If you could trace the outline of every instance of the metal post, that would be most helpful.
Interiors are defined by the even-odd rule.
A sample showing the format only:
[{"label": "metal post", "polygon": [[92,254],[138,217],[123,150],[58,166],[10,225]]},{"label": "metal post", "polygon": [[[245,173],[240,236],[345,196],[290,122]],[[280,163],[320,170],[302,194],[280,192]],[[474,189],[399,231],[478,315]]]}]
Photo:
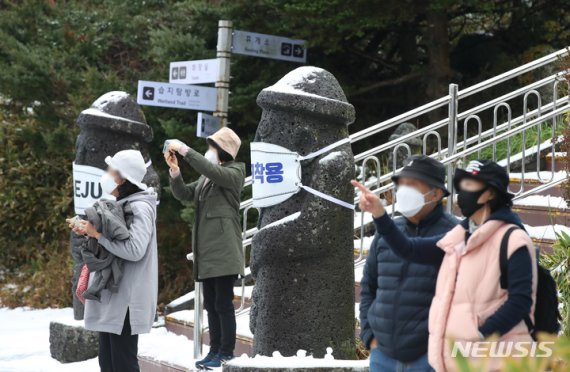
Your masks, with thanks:
[{"label": "metal post", "polygon": [[[448,156],[455,154],[455,149],[457,141],[458,108],[458,84],[450,84],[449,87],[448,124]],[[453,162],[449,162],[447,170],[447,187],[451,194],[447,198],[446,208],[448,213],[453,213],[453,202],[455,191],[453,185]]]},{"label": "metal post", "polygon": [[194,353],[194,359],[196,360],[200,359],[202,352],[202,310],[203,306],[202,295],[202,282],[195,282],[194,310],[194,327],[193,331]]},{"label": "metal post", "polygon": [[216,56],[219,61],[219,68],[217,81],[215,82],[215,86],[217,89],[217,96],[215,116],[220,118],[221,126],[227,126],[228,111],[229,103],[230,70],[230,65],[232,38],[232,29],[233,25],[232,21],[224,20],[219,20],[218,27],[218,31],[217,52]]}]

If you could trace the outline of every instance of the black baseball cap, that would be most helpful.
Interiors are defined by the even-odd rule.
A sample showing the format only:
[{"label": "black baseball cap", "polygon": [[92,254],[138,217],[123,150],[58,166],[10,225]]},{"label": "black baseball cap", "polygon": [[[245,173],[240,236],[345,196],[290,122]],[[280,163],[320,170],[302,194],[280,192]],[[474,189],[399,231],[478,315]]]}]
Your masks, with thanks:
[{"label": "black baseball cap", "polygon": [[454,179],[453,180],[455,189],[460,190],[459,185],[462,179],[469,178],[480,181],[493,188],[509,200],[514,199],[514,194],[508,192],[509,178],[507,171],[497,163],[490,160],[477,159],[470,162],[465,169],[457,169],[454,175]]},{"label": "black baseball cap", "polygon": [[445,185],[445,168],[442,163],[426,155],[415,155],[408,158],[408,163],[402,170],[400,173],[392,177],[392,181],[397,185],[400,177],[407,177],[419,180],[433,186],[443,190],[445,196],[451,195],[450,194]]}]

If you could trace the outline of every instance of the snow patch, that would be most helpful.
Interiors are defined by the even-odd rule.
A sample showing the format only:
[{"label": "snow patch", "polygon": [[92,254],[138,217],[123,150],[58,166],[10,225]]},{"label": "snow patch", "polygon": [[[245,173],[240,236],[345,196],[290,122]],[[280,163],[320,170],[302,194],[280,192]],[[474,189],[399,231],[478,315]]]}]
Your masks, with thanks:
[{"label": "snow patch", "polygon": [[536,226],[524,225],[531,238],[538,239],[557,240],[556,232],[564,231],[566,233],[570,235],[570,228],[566,226],[557,224],[556,225]]},{"label": "snow patch", "polygon": [[554,208],[568,208],[567,203],[564,198],[560,197],[553,196],[547,195],[533,195],[519,199],[514,200],[514,204],[518,205],[533,206],[547,207]]},{"label": "snow patch", "polygon": [[123,91],[112,91],[103,95],[96,100],[92,105],[92,107],[96,108],[101,110],[102,109],[110,103],[115,103],[127,98],[128,98],[129,94]]},{"label": "snow patch", "polygon": [[84,110],[80,113],[82,114],[91,116],[95,116],[105,118],[122,121],[133,123],[146,125],[144,123],[117,116],[108,114],[104,112],[94,108],[90,108],[85,110]]},{"label": "snow patch", "polygon": [[309,368],[313,367],[326,368],[348,368],[352,367],[361,368],[365,368],[369,366],[369,360],[338,360],[334,359],[332,348],[329,347],[324,358],[315,358],[312,356],[307,356],[305,350],[299,350],[296,356],[284,357],[277,351],[273,353],[272,357],[256,355],[252,359],[245,354],[227,363],[233,366],[271,369],[292,368]]},{"label": "snow patch", "polygon": [[263,90],[266,91],[286,93],[324,98],[318,95],[306,92],[300,89],[299,86],[308,83],[312,84],[317,80],[315,75],[325,70],[311,66],[304,66],[291,71],[275,84]]},{"label": "snow patch", "polygon": [[[139,356],[151,359],[163,361],[192,370],[195,368],[195,361],[192,356],[193,342],[184,336],[175,334],[167,331],[165,327],[152,330],[151,334],[143,335],[139,336]],[[203,345],[202,353],[205,355],[209,350],[209,345]],[[221,371],[222,367],[214,369]]]},{"label": "snow patch", "polygon": [[260,230],[260,231],[267,228],[276,226],[295,220],[300,216],[301,212],[300,211],[295,213],[294,213],[279,220],[273,222],[267,225],[263,226]]},{"label": "snow patch", "polygon": [[328,155],[321,159],[319,161],[320,164],[325,164],[331,161],[336,161],[338,158],[342,157],[343,153],[342,151],[335,151],[328,154]]},{"label": "snow patch", "polygon": [[374,236],[365,236],[363,241],[362,243],[360,239],[355,239],[354,242],[354,249],[356,250],[360,250],[362,245],[362,249],[365,251],[369,251],[371,246],[371,244],[374,238]]},{"label": "snow patch", "polygon": [[[566,171],[555,171],[553,179],[551,180],[549,179],[553,176],[551,171],[540,171],[540,176],[542,180],[545,180],[545,182],[556,181],[561,180],[567,178]],[[539,180],[537,171],[529,171],[524,173],[524,180]],[[513,184],[513,180],[522,180],[522,173],[511,172],[510,174],[511,184]]]}]

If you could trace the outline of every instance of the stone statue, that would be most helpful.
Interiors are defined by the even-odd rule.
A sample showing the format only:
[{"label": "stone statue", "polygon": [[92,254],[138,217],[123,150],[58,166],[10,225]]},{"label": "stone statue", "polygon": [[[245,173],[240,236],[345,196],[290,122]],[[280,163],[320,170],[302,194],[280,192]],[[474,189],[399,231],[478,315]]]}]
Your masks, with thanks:
[{"label": "stone statue", "polygon": [[[127,149],[135,149],[140,151],[144,158],[148,162],[147,173],[143,181],[148,185],[154,187],[156,192],[160,192],[160,182],[157,174],[151,165],[147,144],[153,140],[153,129],[147,124],[144,114],[136,102],[128,93],[120,91],[111,91],[98,98],[89,109],[83,110],[76,121],[80,128],[80,133],[77,138],[75,164],[80,165],[86,165],[106,170],[105,156],[113,156],[116,152]],[[82,238],[71,232],[71,253],[74,260],[74,270],[72,282],[73,293],[75,293],[77,282],[83,263],[80,248]],[[84,307],[74,294],[73,296],[74,317],[77,321],[83,319]],[[101,189],[95,190],[94,185],[92,192],[97,198],[102,195]]]},{"label": "stone statue", "polygon": [[[285,202],[260,209],[259,230],[252,241],[251,269],[255,282],[249,328],[254,334],[254,354],[270,356],[274,350],[285,356],[295,355],[300,348],[317,357],[324,357],[327,347],[332,347],[336,359],[355,359],[355,345],[353,238],[353,210],[331,202],[302,189]],[[256,102],[263,109],[254,142],[265,142],[281,146],[304,156],[348,137],[348,125],[354,121],[355,112],[335,77],[327,71],[313,67],[301,67],[286,75],[274,85],[261,91]],[[350,183],[355,171],[353,154],[349,142],[313,158],[302,161],[302,184],[352,204],[355,196],[353,187]]]}]

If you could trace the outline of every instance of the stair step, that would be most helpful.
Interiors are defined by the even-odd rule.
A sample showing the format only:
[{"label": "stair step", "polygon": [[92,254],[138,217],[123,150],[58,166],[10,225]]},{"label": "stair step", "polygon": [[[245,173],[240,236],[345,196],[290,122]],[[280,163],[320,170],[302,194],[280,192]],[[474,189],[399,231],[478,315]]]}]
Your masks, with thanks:
[{"label": "stair step", "polygon": [[565,165],[564,163],[567,158],[567,152],[556,152],[554,153],[550,152],[545,156],[546,166],[547,171],[551,171],[553,169],[552,166],[552,158],[554,158],[554,170],[557,171],[561,171],[565,169]]},{"label": "stair step", "polygon": [[150,358],[146,356],[142,356],[138,356],[139,365],[141,372],[187,372],[189,369],[163,360],[157,360]]},{"label": "stair step", "polygon": [[[526,192],[544,184],[539,178],[536,171],[531,171],[524,174],[524,191]],[[564,194],[564,188],[561,184],[548,189],[540,191],[537,195],[562,197]],[[519,191],[522,177],[521,173],[510,173],[510,190],[515,193]],[[565,171],[555,171],[552,181],[566,179],[567,175]],[[552,173],[551,171],[540,171],[540,178],[546,181],[551,181]]]},{"label": "stair step", "polygon": [[[238,355],[246,354],[253,357],[253,335],[249,329],[249,310],[236,315],[236,345],[235,354]],[[186,336],[189,340],[193,340],[194,317],[194,310],[184,310],[166,315],[166,326],[167,330],[176,334]],[[207,312],[203,311],[202,321],[203,323],[203,332],[202,336],[203,340],[203,344],[209,345],[210,340],[209,339],[208,327]]]},{"label": "stair step", "polygon": [[555,197],[538,195],[535,195],[514,201],[513,211],[517,212],[525,224],[532,226],[544,226],[556,224],[560,225],[569,226],[570,224],[570,210],[565,200],[560,197]]}]

